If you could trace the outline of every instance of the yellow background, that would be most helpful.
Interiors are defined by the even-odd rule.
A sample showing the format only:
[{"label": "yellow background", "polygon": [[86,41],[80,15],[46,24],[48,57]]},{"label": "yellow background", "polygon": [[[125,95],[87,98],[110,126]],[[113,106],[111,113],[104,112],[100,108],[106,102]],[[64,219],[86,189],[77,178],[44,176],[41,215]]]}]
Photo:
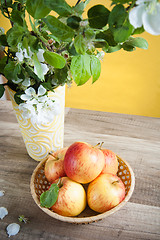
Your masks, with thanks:
[{"label": "yellow background", "polygon": [[[160,117],[160,36],[153,36],[147,33],[144,33],[138,36],[145,38],[149,44],[149,49],[147,50],[138,49],[132,52],[126,52],[122,50],[110,54],[106,54],[102,63],[102,69],[100,79],[92,85],[91,78],[85,85],[77,87],[74,83],[70,88],[66,87],[66,106],[69,107],[103,111],[132,114],[155,117]],[[88,8],[96,4],[102,4],[108,7],[111,1],[104,0],[98,1],[93,0],[88,4]],[[0,26],[4,27],[7,31],[8,27],[8,23],[0,15]],[[68,0],[68,4],[74,5],[75,1]]]}]

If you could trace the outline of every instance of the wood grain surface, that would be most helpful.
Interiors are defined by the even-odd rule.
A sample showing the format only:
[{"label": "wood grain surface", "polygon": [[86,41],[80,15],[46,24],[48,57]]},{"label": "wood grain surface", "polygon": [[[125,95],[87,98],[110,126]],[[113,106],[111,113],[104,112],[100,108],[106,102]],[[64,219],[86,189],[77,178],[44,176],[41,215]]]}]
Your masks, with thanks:
[{"label": "wood grain surface", "polygon": [[[8,224],[15,222],[20,224],[21,228],[19,233],[10,239],[23,240],[39,240],[43,239],[50,240],[111,240],[115,239],[126,240],[139,240],[143,239],[152,240],[160,240],[160,119],[146,117],[85,110],[73,109],[66,108],[64,145],[68,146],[76,141],[85,141],[95,145],[99,142],[104,142],[103,147],[110,149],[130,164],[135,174],[136,182],[134,193],[129,201],[124,207],[114,214],[100,221],[86,225],[75,225],[58,221],[47,215],[38,208],[32,198],[30,191],[30,179],[33,171],[38,163],[28,156],[10,101],[0,101],[0,190],[5,190],[5,195],[0,198],[0,207],[6,207],[9,214],[2,220],[0,220],[0,240],[8,239],[6,232],[6,228]],[[18,217],[20,214],[30,219],[30,223],[18,223]]]}]

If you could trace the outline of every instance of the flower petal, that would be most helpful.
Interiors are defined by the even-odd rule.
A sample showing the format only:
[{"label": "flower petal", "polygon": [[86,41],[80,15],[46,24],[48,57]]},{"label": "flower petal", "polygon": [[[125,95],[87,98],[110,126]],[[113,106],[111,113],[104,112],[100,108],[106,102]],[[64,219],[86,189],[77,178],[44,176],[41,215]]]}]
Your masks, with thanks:
[{"label": "flower petal", "polygon": [[[33,54],[33,53],[30,49],[30,47],[28,47],[28,51],[27,53],[27,49],[24,49],[23,51],[25,59],[26,58],[31,59],[31,57]],[[29,56],[28,54],[29,52]]]},{"label": "flower petal", "polygon": [[38,89],[38,96],[41,96],[45,94],[46,92],[46,90],[41,84]]},{"label": "flower petal", "polygon": [[25,93],[30,96],[35,96],[36,94],[35,89],[31,87],[27,89],[26,88]]},{"label": "flower petal", "polygon": [[129,19],[130,23],[135,27],[133,28],[138,28],[142,26],[142,15],[145,9],[145,5],[144,4],[142,5],[136,6],[136,7],[132,9],[129,13]]},{"label": "flower petal", "polygon": [[48,96],[44,95],[46,96],[41,96],[38,98],[39,102],[43,103],[48,100]]},{"label": "flower petal", "polygon": [[37,55],[39,62],[44,62],[45,60],[43,56],[44,50],[43,49],[39,49]]},{"label": "flower petal", "polygon": [[49,69],[46,64],[41,63],[42,71],[43,71],[43,75],[45,75],[48,71]]},{"label": "flower petal", "polygon": [[27,87],[30,86],[30,78],[26,78],[22,83],[22,85]]},{"label": "flower petal", "polygon": [[145,31],[153,35],[160,35],[160,3],[157,3],[156,5],[156,9],[152,12],[144,12],[142,16],[142,20]]},{"label": "flower petal", "polygon": [[0,219],[3,219],[7,214],[8,216],[8,210],[4,207],[0,207]]},{"label": "flower petal", "polygon": [[7,231],[7,233],[9,237],[15,235],[19,232],[20,228],[20,225],[16,223],[11,223],[13,224],[9,224],[6,229]]},{"label": "flower petal", "polygon": [[16,84],[17,84],[23,81],[23,79],[20,79],[19,78],[11,80]]},{"label": "flower petal", "polygon": [[31,99],[32,97],[28,95],[24,94],[23,94],[19,97],[23,100],[26,101]]},{"label": "flower petal", "polygon": [[20,49],[20,52],[16,52],[16,54],[15,54],[17,58],[19,61],[20,62],[22,62],[24,58],[22,49]]}]

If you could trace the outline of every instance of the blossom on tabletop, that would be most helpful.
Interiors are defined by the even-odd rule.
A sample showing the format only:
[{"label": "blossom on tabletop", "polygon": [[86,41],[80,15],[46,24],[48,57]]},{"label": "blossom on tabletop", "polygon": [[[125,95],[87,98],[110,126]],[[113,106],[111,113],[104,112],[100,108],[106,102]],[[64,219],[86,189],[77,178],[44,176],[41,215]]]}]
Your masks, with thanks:
[{"label": "blossom on tabletop", "polygon": [[12,236],[16,235],[20,230],[20,225],[16,223],[12,223],[8,225],[6,229],[7,231],[7,233],[9,237]]},{"label": "blossom on tabletop", "polygon": [[8,210],[4,207],[0,207],[0,219],[3,219],[7,214],[8,216]]}]

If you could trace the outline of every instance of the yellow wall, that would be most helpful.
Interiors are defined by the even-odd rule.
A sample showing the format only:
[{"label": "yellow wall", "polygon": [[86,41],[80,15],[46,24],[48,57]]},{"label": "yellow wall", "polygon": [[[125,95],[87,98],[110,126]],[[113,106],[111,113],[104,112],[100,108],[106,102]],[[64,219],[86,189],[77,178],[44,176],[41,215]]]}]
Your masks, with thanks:
[{"label": "yellow wall", "polygon": [[[85,85],[77,87],[74,83],[71,88],[66,88],[66,106],[69,107],[112,112],[123,113],[156,117],[160,117],[160,36],[155,36],[145,33],[140,35],[147,40],[149,44],[149,50],[144,50],[138,49],[133,52],[126,52],[122,50],[111,54],[106,54],[102,63],[102,69],[100,79],[92,85],[91,80],[88,81]],[[99,1],[93,0],[88,4],[88,8],[95,4],[110,4],[110,1],[103,0]],[[8,25],[0,15],[0,26],[4,27],[7,31]],[[72,5],[77,1],[69,0],[67,2]]]}]

